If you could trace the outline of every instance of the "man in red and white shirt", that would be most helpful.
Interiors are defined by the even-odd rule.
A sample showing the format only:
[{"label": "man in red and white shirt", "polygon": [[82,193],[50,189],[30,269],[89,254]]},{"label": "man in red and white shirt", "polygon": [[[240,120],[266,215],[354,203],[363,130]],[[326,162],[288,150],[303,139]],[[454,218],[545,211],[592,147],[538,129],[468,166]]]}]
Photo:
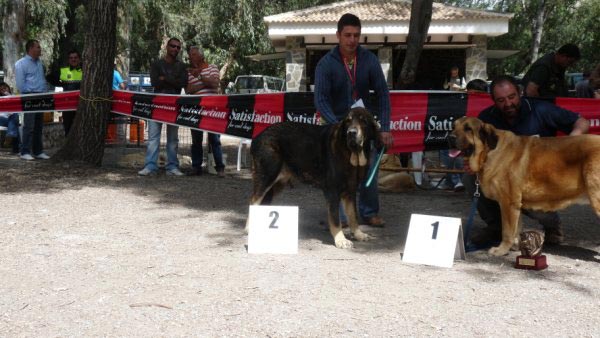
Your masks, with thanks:
[{"label": "man in red and white shirt", "polygon": [[[213,64],[208,64],[205,60],[202,48],[198,46],[191,46],[187,48],[190,61],[190,67],[188,70],[188,84],[186,88],[186,93],[192,95],[200,95],[217,94],[220,81],[219,69]],[[203,151],[202,147],[203,135],[203,131],[191,129],[192,142],[191,151],[193,175],[201,175],[202,171]],[[219,177],[225,177],[224,171],[225,167],[222,158],[222,152],[219,134],[208,133],[208,142],[215,161],[215,168]]]}]

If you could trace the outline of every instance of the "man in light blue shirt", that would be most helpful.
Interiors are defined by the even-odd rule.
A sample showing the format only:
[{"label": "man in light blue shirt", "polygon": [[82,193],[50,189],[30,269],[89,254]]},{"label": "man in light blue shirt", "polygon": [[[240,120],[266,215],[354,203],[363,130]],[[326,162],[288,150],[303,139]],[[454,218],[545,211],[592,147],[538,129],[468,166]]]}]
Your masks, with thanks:
[{"label": "man in light blue shirt", "polygon": [[[40,59],[41,53],[41,46],[37,40],[29,40],[26,44],[26,55],[15,63],[15,72],[17,88],[20,94],[42,93],[47,91],[47,85],[44,73],[44,68]],[[25,113],[24,115],[22,140],[20,157],[25,160],[44,159],[51,158],[43,152],[42,132],[43,130],[43,113]]]}]

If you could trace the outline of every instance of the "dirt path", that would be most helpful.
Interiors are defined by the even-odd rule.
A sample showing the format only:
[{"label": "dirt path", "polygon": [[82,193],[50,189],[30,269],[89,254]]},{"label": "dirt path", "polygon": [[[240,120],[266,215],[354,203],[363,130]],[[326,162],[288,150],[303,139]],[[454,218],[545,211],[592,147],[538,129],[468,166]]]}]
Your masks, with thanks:
[{"label": "dirt path", "polygon": [[540,272],[517,270],[512,267],[517,251],[499,259],[482,252],[471,253],[451,269],[404,264],[400,258],[411,212],[465,218],[470,202],[463,194],[420,190],[410,193],[381,195],[382,215],[388,222],[386,229],[363,228],[378,239],[367,243],[356,243],[355,250],[337,250],[321,222],[326,219],[321,192],[299,184],[276,200],[280,205],[300,205],[299,253],[295,255],[248,255],[243,231],[251,183],[247,169],[238,173],[230,164],[226,180],[209,175],[198,177],[137,177],[135,169],[111,168],[95,169],[20,160],[0,152],[0,188],[3,204],[0,222],[0,337],[72,336],[76,337],[109,336],[139,337],[224,336],[322,337],[449,336],[600,337],[600,223],[588,206],[576,206],[562,212],[568,242],[562,247],[545,249],[550,268]]}]

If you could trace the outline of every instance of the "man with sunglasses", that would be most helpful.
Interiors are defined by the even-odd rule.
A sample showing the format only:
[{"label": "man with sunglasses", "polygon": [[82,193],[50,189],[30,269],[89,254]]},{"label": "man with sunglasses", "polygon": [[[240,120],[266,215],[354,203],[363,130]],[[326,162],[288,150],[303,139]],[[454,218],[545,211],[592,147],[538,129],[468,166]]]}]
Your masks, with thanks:
[{"label": "man with sunglasses", "polygon": [[[151,83],[156,93],[172,94],[177,95],[181,94],[182,89],[186,87],[187,83],[187,68],[185,64],[177,58],[181,49],[181,41],[176,38],[170,38],[166,45],[166,53],[164,57],[156,61],[152,64],[150,73]],[[137,174],[144,176],[155,175],[158,171],[158,167],[157,162],[159,154],[162,123],[154,121],[148,121],[148,136],[147,151],[145,159],[145,167]],[[181,176],[185,175],[179,169],[179,162],[177,157],[178,143],[178,127],[174,125],[167,125],[167,146],[166,144],[167,155],[166,174],[170,176]]]}]

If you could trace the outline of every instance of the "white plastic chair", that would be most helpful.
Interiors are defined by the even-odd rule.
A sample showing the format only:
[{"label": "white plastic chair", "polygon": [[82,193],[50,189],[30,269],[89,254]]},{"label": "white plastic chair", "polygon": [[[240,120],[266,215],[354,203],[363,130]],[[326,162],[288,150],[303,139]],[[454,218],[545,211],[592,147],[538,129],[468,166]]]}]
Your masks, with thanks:
[{"label": "white plastic chair", "polygon": [[246,145],[250,145],[252,141],[251,139],[240,139],[239,145],[238,145],[237,164],[237,171],[239,171],[241,170],[242,160],[242,153],[245,146]]}]

